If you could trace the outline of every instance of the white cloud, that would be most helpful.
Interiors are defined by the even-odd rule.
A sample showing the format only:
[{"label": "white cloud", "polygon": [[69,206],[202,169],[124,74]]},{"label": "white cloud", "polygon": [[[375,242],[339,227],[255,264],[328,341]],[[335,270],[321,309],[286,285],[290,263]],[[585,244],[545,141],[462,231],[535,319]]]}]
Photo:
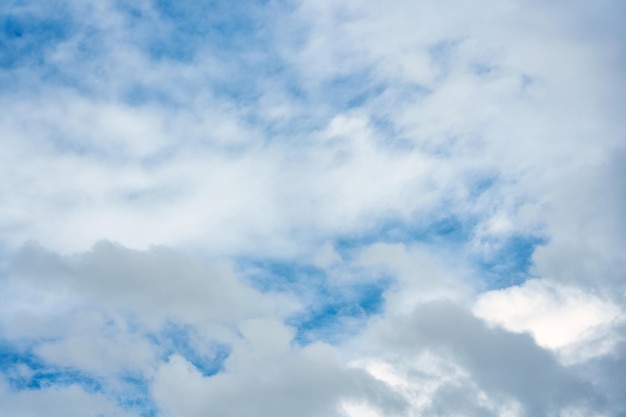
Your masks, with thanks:
[{"label": "white cloud", "polygon": [[582,360],[609,352],[617,340],[614,331],[616,326],[623,321],[624,317],[620,307],[608,300],[604,300],[579,288],[560,285],[543,280],[530,280],[520,286],[482,293],[473,309],[476,315],[488,321],[499,324],[512,331],[519,332],[530,332],[538,343],[542,346],[562,352],[566,360],[571,361]]},{"label": "white cloud", "polygon": [[405,313],[413,310],[415,306],[429,300],[445,298],[458,300],[462,303],[469,299],[476,289],[482,286],[464,267],[463,254],[452,254],[444,248],[438,253],[422,245],[409,246],[402,244],[390,244],[378,243],[364,248],[359,255],[356,263],[370,269],[377,268],[390,272],[398,281],[398,285],[386,293],[386,309],[389,314]]}]

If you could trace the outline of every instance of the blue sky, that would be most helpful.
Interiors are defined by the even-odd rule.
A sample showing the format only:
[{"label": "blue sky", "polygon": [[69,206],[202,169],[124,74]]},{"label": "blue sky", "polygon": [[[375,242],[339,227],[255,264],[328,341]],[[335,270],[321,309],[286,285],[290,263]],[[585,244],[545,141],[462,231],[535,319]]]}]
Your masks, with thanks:
[{"label": "blue sky", "polygon": [[94,3],[63,1],[5,1],[0,7],[0,391],[0,414],[10,416],[256,416],[367,417],[390,416],[617,416],[626,413],[619,370],[626,370],[626,288],[624,162],[625,51],[621,1],[565,2],[486,1],[477,6],[459,0],[429,1],[215,1],[106,0]]}]

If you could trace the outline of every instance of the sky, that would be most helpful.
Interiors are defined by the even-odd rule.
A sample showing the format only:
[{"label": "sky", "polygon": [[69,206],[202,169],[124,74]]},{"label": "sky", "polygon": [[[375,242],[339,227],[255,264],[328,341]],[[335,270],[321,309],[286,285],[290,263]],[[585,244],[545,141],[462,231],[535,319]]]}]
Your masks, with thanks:
[{"label": "sky", "polygon": [[97,0],[3,0],[0,7],[0,415],[11,417],[613,417],[626,416],[626,83],[625,3],[619,0],[484,0],[478,3],[461,0],[240,0]]}]

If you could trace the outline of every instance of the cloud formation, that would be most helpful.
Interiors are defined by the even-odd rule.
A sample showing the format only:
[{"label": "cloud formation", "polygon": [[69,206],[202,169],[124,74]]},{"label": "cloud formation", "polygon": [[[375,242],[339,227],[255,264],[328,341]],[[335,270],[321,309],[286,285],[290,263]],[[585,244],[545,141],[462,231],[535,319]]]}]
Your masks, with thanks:
[{"label": "cloud formation", "polygon": [[626,103],[623,4],[612,0],[563,2],[486,1],[478,6],[464,1],[248,1],[236,5],[226,1],[106,0],[92,4],[65,0],[56,3],[7,1],[0,6],[0,356],[0,412],[10,416],[239,416],[619,416],[626,413],[621,376],[625,366],[626,176],[623,108]]}]

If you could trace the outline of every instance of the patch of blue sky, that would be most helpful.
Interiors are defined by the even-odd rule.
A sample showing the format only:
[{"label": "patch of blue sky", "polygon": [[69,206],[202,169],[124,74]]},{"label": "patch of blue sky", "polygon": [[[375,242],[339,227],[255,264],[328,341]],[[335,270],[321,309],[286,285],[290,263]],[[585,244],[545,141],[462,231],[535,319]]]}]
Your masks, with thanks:
[{"label": "patch of blue sky", "polygon": [[330,291],[310,309],[288,319],[287,323],[295,327],[297,331],[295,341],[303,345],[318,341],[329,343],[337,343],[354,335],[366,322],[369,317],[382,312],[384,305],[384,294],[391,282],[390,278],[377,281],[350,285],[337,293]]},{"label": "patch of blue sky", "polygon": [[[470,263],[484,280],[484,285],[490,288],[497,288],[522,282],[531,277],[532,257],[535,247],[545,242],[540,235],[523,236],[515,235],[502,238],[496,245],[491,245],[496,249],[487,252],[466,250],[472,246],[477,225],[482,221],[478,214],[464,213],[456,213],[450,209],[445,210],[445,203],[437,212],[409,219],[391,216],[381,220],[363,233],[339,236],[333,240],[334,248],[344,260],[349,261],[355,255],[359,254],[363,247],[377,243],[423,244],[445,253],[454,253],[468,258]],[[242,273],[254,286],[263,291],[282,291],[297,294],[306,294],[315,300],[313,306],[321,311],[332,304],[344,289],[333,288],[325,271],[312,265],[296,261],[292,262],[271,260],[239,259],[238,265]],[[498,192],[499,176],[497,172],[487,169],[465,175],[467,193],[465,198],[470,201],[476,201],[489,196],[490,191]],[[366,277],[370,282],[384,277]],[[328,322],[330,316],[326,317],[318,323]],[[455,207],[454,202],[448,202],[448,207]]]},{"label": "patch of blue sky", "polygon": [[409,221],[398,218],[389,218],[380,222],[378,226],[360,234],[341,236],[334,241],[335,248],[339,254],[345,258],[350,258],[353,254],[358,252],[362,247],[377,243],[402,243],[406,244],[419,243],[432,244],[449,247],[459,247],[470,239],[477,219],[473,217],[465,218],[453,215],[444,215],[433,218],[425,219],[416,219]]},{"label": "patch of blue sky", "polygon": [[9,342],[0,340],[0,373],[2,373],[12,389],[17,391],[78,386],[88,393],[96,393],[104,395],[114,400],[117,404],[125,409],[137,411],[143,417],[154,417],[157,413],[157,407],[150,394],[148,381],[140,375],[122,375],[112,381],[104,377],[95,376],[76,369],[65,367],[60,367],[47,363],[32,352],[32,347],[18,346]]},{"label": "patch of blue sky", "polygon": [[61,4],[53,12],[43,14],[32,12],[15,10],[0,6],[0,68],[8,69],[26,65],[42,65],[50,48],[69,37],[73,30],[73,25]]},{"label": "patch of blue sky", "polygon": [[335,110],[345,111],[363,106],[365,104],[373,98],[378,96],[384,92],[386,88],[386,84],[376,80],[373,76],[373,68],[362,68],[357,71],[330,79],[323,86],[322,94],[325,96],[324,101],[331,104]]},{"label": "patch of blue sky", "polygon": [[158,408],[150,392],[150,383],[146,378],[135,376],[123,376],[116,381],[117,386],[116,389],[112,394],[117,404],[124,409],[137,411],[141,417],[155,417],[158,413]]},{"label": "patch of blue sky", "polygon": [[325,271],[313,265],[295,261],[293,262],[268,259],[240,258],[237,261],[237,267],[244,277],[256,288],[262,291],[284,291],[297,290],[300,285],[305,284],[310,287],[321,288],[325,285],[328,278]]},{"label": "patch of blue sky", "polygon": [[[32,379],[34,374],[34,370],[45,368],[42,362],[27,349],[21,348],[6,341],[0,339],[0,370],[5,376],[12,387],[19,389],[23,389],[29,387],[32,383]],[[20,372],[20,369],[28,371],[26,372]],[[33,373],[29,372],[33,369]]]},{"label": "patch of blue sky", "polygon": [[[454,209],[459,203],[445,199],[433,212],[407,217],[401,217],[391,214],[380,219],[362,233],[346,235],[336,237],[334,241],[335,249],[344,257],[348,258],[362,247],[376,243],[402,243],[406,244],[419,243],[429,244],[454,249],[458,248],[472,240],[475,228],[480,221],[479,215],[471,213],[464,213]],[[499,176],[498,172],[488,169],[465,173],[464,177],[466,194],[465,198],[470,202],[475,202],[491,190],[497,190]]]},{"label": "patch of blue sky", "polygon": [[[261,54],[257,51],[251,52],[245,48],[241,50],[232,50],[225,52],[205,51],[209,57],[207,65],[215,65],[215,70],[209,69],[205,75],[197,74],[188,79],[182,74],[175,86],[169,85],[165,87],[157,84],[144,83],[140,80],[127,86],[122,93],[121,99],[128,104],[135,106],[154,103],[171,109],[184,108],[189,105],[188,100],[194,97],[200,90],[210,96],[216,103],[221,103],[230,108],[236,108],[240,120],[250,126],[266,128],[267,137],[279,137],[291,129],[300,132],[307,129],[301,120],[267,117],[266,108],[262,101],[267,93],[268,85],[274,85],[287,95],[290,101],[296,105],[305,102],[305,97],[292,71],[279,58],[266,51]],[[264,45],[258,48],[264,51]]]},{"label": "patch of blue sky", "polygon": [[0,340],[0,371],[5,374],[9,383],[12,388],[20,390],[25,389],[40,389],[55,386],[61,386],[78,385],[88,392],[101,392],[103,388],[102,382],[96,378],[78,370],[70,368],[53,366],[47,363],[32,353],[32,347],[17,346],[6,341]]},{"label": "patch of blue sky", "polygon": [[[191,60],[199,53],[211,58],[207,65],[214,61],[217,69],[209,78],[203,81],[203,88],[207,88],[215,98],[225,100],[238,106],[244,120],[254,126],[264,126],[268,138],[284,138],[322,127],[327,118],[337,113],[361,106],[384,91],[387,86],[375,80],[370,69],[365,68],[353,73],[330,79],[320,85],[310,86],[283,56],[276,51],[271,38],[263,27],[264,13],[254,12],[230,11],[215,18],[201,19],[198,23],[196,14],[211,14],[214,6],[218,11],[223,7],[222,2],[207,2],[203,7],[186,4],[174,5],[170,2],[162,2],[163,19],[173,22],[169,30],[150,39],[151,44],[146,46],[149,55],[156,59],[165,58],[170,59]],[[322,103],[327,112],[302,114],[283,118],[267,120],[264,107],[258,104],[271,85],[277,86],[279,95],[285,95],[296,108],[300,105],[311,108],[310,104]],[[153,100],[168,100],[167,94],[155,90],[153,86],[135,85],[129,90],[127,100],[133,104]],[[187,22],[189,18],[192,22],[188,28]],[[198,12],[189,12],[199,7]]]},{"label": "patch of blue sky", "polygon": [[500,242],[496,242],[493,246],[493,250],[487,255],[483,254],[473,257],[474,264],[483,278],[484,283],[488,290],[499,289],[521,284],[528,279],[533,278],[533,266],[532,255],[537,247],[546,243],[546,239],[544,237],[532,235],[522,235],[518,234],[506,238]]},{"label": "patch of blue sky", "polygon": [[[421,219],[405,220],[397,218],[390,218],[383,221],[376,227],[360,234],[337,237],[333,242],[335,250],[343,259],[348,260],[359,254],[363,247],[377,243],[404,244],[408,245],[417,244],[425,245],[443,253],[454,253],[467,258],[470,265],[482,279],[482,285],[490,289],[501,288],[519,284],[532,277],[533,262],[532,257],[536,247],[546,243],[545,237],[539,234],[524,235],[518,234],[500,237],[489,244],[490,249],[486,251],[474,251],[470,249],[475,238],[475,229],[481,219],[476,215],[460,215],[451,213],[446,215]],[[497,175],[486,174],[477,175],[469,181],[468,199],[477,199],[497,184]]]},{"label": "patch of blue sky", "polygon": [[[107,74],[97,74],[102,70],[106,73],[106,60],[109,52],[111,34],[92,25],[85,25],[80,18],[61,7],[50,8],[43,2],[35,2],[32,7],[18,13],[18,8],[0,7],[0,68],[11,69],[18,67],[34,72],[35,77],[66,87],[73,88],[87,94],[93,89],[98,90],[98,80]],[[260,24],[252,8],[239,6],[233,7],[232,3],[221,1],[188,2],[156,1],[157,19],[152,12],[144,15],[142,10],[132,6],[131,2],[120,1],[117,5],[124,16],[123,23],[126,27],[127,45],[134,45],[141,51],[154,59],[164,59],[180,61],[192,61],[200,50],[209,50],[212,59],[237,67],[249,51],[263,50],[268,48],[260,48],[256,29]],[[129,102],[141,103],[149,101],[172,102],[172,96],[158,86],[131,85],[127,94]],[[47,59],[48,53],[58,44],[73,35],[77,35],[73,42],[73,65],[65,63],[61,66]],[[257,66],[252,63],[248,67],[226,73],[235,74],[232,85],[240,84],[242,74],[254,74]],[[7,88],[20,81],[19,77],[8,77],[4,74],[0,80]]]},{"label": "patch of blue sky", "polygon": [[241,273],[250,283],[260,290],[290,293],[306,301],[307,309],[296,314],[288,319],[288,323],[297,329],[296,342],[305,344],[320,340],[332,343],[351,334],[364,324],[368,317],[380,312],[384,303],[383,294],[392,282],[388,276],[378,272],[377,276],[358,281],[337,282],[323,270],[312,265],[285,261],[267,261],[239,260],[238,265]]},{"label": "patch of blue sky", "polygon": [[230,347],[225,344],[217,342],[212,342],[208,345],[201,345],[202,342],[194,340],[194,333],[192,327],[172,322],[168,322],[161,330],[158,334],[153,334],[149,336],[152,342],[160,348],[161,358],[165,362],[171,355],[176,354],[182,356],[191,363],[206,377],[212,376],[223,370],[224,363],[230,354]]},{"label": "patch of blue sky", "polygon": [[[214,51],[223,51],[227,56],[229,51],[236,50],[240,52],[242,48],[251,48],[251,44],[256,43],[263,26],[259,8],[264,2],[251,0],[235,3],[222,0],[201,0],[193,2],[183,2],[171,0],[155,0],[154,6],[161,19],[168,23],[171,30],[153,37],[150,41],[149,48],[151,55],[155,58],[162,58],[185,61],[193,59],[199,49],[209,48]],[[140,19],[142,18],[135,10],[134,17]]]},{"label": "patch of blue sky", "polygon": [[[4,29],[0,39],[0,68],[6,71],[0,71],[0,88],[6,91],[27,92],[37,95],[42,85],[74,89],[84,94],[95,94],[98,89],[94,82],[96,73],[102,70],[102,65],[97,68],[85,68],[95,63],[105,53],[102,38],[103,34],[91,27],[81,28],[77,19],[59,5],[59,10],[44,14],[31,14],[22,14],[18,16],[0,16],[4,21]],[[78,34],[80,29],[80,34],[72,45],[73,51],[71,62],[58,62],[49,58],[59,45]]]}]

